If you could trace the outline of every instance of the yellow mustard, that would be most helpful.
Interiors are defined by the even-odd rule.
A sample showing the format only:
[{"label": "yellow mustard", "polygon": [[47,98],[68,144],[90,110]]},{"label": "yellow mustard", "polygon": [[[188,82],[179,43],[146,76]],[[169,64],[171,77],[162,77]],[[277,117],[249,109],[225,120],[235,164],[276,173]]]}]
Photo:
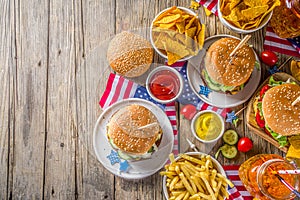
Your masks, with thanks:
[{"label": "yellow mustard", "polygon": [[199,116],[196,120],[195,125],[195,129],[197,134],[200,139],[205,140],[212,140],[218,137],[218,136],[221,132],[222,127],[222,123],[218,116],[216,114],[212,113],[203,113],[203,114]]}]

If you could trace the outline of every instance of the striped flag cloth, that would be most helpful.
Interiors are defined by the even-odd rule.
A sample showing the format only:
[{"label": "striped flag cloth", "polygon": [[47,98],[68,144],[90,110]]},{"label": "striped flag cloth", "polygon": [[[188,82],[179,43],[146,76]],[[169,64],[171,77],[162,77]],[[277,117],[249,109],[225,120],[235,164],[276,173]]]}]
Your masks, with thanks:
[{"label": "striped flag cloth", "polygon": [[300,57],[300,37],[287,39],[283,38],[280,38],[273,30],[269,25],[266,29],[266,34],[264,44],[264,49],[276,52],[283,54],[289,55],[291,56]]},{"label": "striped flag cloth", "polygon": [[232,181],[235,186],[234,188],[229,188],[228,190],[230,194],[230,197],[227,199],[230,200],[252,200],[253,198],[250,194],[246,189],[241,181],[239,176],[238,173],[239,165],[227,165],[222,167],[224,168],[224,169],[228,178]]},{"label": "striped flag cloth", "polygon": [[218,0],[197,0],[197,2],[198,2],[210,11],[217,16],[218,16],[218,11],[217,6]]}]

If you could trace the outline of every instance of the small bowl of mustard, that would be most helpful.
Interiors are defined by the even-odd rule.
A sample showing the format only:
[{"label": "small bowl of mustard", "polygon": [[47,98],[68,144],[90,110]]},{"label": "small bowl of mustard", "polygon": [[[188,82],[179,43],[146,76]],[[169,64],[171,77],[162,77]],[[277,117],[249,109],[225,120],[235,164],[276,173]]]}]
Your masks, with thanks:
[{"label": "small bowl of mustard", "polygon": [[193,117],[193,118],[191,122],[191,129],[193,134],[200,142],[205,143],[211,143],[215,142],[221,138],[224,132],[225,127],[224,120],[222,116],[216,112],[211,110],[204,110],[199,112]]}]

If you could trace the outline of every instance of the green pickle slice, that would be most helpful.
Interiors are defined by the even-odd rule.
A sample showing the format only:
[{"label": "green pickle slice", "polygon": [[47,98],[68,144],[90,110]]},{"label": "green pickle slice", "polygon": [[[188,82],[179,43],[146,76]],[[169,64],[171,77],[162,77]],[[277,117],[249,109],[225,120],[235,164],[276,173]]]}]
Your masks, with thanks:
[{"label": "green pickle slice", "polygon": [[222,154],[225,158],[229,158],[230,159],[236,157],[236,156],[238,152],[237,148],[235,146],[226,144],[224,145],[220,148]]},{"label": "green pickle slice", "polygon": [[236,131],[231,129],[228,129],[228,130],[224,132],[223,137],[223,141],[228,144],[231,145],[235,145],[238,141],[238,135]]}]

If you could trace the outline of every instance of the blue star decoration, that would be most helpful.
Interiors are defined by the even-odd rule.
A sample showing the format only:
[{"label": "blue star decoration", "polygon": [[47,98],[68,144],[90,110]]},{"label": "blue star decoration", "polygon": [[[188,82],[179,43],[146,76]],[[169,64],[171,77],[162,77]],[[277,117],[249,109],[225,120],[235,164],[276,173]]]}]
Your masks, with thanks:
[{"label": "blue star decoration", "polygon": [[111,150],[111,152],[107,157],[110,161],[111,165],[115,165],[113,164],[117,163],[121,162],[120,158],[117,152],[113,150]]},{"label": "blue star decoration", "polygon": [[120,166],[119,170],[122,172],[126,172],[128,170],[129,166],[129,165],[127,161],[128,160],[124,160],[126,161],[120,162]]},{"label": "blue star decoration", "polygon": [[268,70],[271,75],[276,73],[279,72],[280,72],[280,71],[276,65],[271,68],[269,69]]},{"label": "blue star decoration", "polygon": [[206,96],[207,98],[208,96],[211,91],[208,87],[201,85],[200,84],[200,89],[199,94],[202,94]]},{"label": "blue star decoration", "polygon": [[238,119],[238,118],[235,113],[235,111],[232,111],[226,114],[227,115],[226,120],[226,122],[233,123],[234,120]]}]

